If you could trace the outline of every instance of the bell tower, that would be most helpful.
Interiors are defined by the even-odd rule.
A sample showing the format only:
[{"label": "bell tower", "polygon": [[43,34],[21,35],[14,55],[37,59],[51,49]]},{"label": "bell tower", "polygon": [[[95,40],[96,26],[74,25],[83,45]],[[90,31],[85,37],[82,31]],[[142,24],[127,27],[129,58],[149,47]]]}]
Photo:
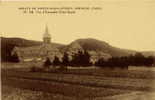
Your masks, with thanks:
[{"label": "bell tower", "polygon": [[51,35],[49,33],[48,26],[46,24],[45,33],[43,35],[43,40],[44,44],[48,44],[51,43]]}]

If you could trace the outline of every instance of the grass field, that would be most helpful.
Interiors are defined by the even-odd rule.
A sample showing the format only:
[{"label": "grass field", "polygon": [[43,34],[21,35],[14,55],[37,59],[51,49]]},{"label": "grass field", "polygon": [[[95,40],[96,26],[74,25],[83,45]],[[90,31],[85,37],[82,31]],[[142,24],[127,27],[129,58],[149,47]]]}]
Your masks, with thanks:
[{"label": "grass field", "polygon": [[[12,64],[7,64],[8,68],[3,67],[1,71],[2,73],[2,99],[5,100],[59,100],[111,100],[117,100],[113,98],[115,97],[114,96],[136,93],[144,94],[149,93],[154,93],[155,89],[154,85],[155,81],[155,72],[153,71],[140,71],[134,70],[136,71],[126,70],[115,70],[93,69],[70,69],[66,71],[61,71],[39,72],[30,72],[28,67],[22,67],[22,63],[17,66],[21,66],[21,67],[17,67],[11,68],[11,66],[16,66]],[[125,99],[120,99],[123,97],[121,97],[117,99],[120,100],[127,100]],[[136,94],[136,97],[141,96]],[[132,94],[131,97],[133,97]],[[129,100],[131,99],[126,99]],[[149,99],[152,100],[154,99]]]}]

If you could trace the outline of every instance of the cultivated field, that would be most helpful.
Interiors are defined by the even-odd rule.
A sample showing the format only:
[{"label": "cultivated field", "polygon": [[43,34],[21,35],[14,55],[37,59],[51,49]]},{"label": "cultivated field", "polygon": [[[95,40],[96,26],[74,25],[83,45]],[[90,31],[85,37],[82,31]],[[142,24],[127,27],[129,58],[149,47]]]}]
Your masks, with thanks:
[{"label": "cultivated field", "polygon": [[[155,72],[150,70],[145,71],[145,70],[141,71],[133,70],[124,70],[118,69],[114,70],[102,69],[96,68],[98,69],[69,69],[65,71],[58,71],[52,70],[49,72],[29,72],[30,68],[28,66],[32,64],[11,64],[7,63],[7,64],[2,64],[2,100],[154,100],[155,93],[155,89],[154,85],[155,81]],[[7,69],[5,66],[7,65]]]}]

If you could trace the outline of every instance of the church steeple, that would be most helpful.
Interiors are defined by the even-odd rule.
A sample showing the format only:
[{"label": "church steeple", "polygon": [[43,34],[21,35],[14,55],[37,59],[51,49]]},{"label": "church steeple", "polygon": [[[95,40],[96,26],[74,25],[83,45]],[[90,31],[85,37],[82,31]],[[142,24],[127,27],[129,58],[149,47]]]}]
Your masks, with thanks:
[{"label": "church steeple", "polygon": [[45,44],[49,44],[51,41],[51,35],[49,33],[48,26],[46,24],[45,33],[43,35],[43,41]]}]

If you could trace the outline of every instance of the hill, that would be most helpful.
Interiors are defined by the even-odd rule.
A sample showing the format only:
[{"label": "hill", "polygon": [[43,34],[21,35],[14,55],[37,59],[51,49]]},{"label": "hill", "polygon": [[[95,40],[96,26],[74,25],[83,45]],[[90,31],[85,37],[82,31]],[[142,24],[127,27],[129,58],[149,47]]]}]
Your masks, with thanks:
[{"label": "hill", "polygon": [[87,50],[91,55],[92,56],[96,57],[93,59],[97,59],[98,57],[102,57],[106,59],[112,57],[128,56],[128,55],[136,53],[136,51],[129,50],[117,48],[112,46],[107,43],[103,41],[98,40],[90,38],[86,38],[88,39],[79,39],[74,41],[70,44],[65,47],[64,50],[65,51],[73,53],[77,53],[79,49],[80,50]]}]

